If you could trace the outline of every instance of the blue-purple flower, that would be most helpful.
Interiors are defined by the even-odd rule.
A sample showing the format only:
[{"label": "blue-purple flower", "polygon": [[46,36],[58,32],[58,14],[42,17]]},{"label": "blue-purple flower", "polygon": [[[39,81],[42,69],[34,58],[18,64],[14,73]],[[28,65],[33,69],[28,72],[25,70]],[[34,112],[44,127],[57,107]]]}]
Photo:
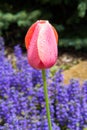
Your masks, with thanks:
[{"label": "blue-purple flower", "polygon": [[[3,39],[0,39],[0,130],[48,130],[48,127],[46,115],[45,102],[43,88],[43,84],[41,76],[41,71],[38,71],[30,67],[28,63],[25,55],[23,54],[21,49],[19,45],[16,46],[14,52],[16,60],[15,63],[16,67],[15,68],[11,61],[9,61],[4,52],[5,50],[3,43]],[[81,87],[78,80],[71,80],[69,84],[64,86],[63,81],[63,77],[62,72],[61,70],[57,71],[53,77],[50,77],[50,72],[51,71],[47,70],[47,84],[48,82],[50,109],[51,113],[52,125],[53,130],[82,130],[87,127],[87,82],[85,82]]]}]

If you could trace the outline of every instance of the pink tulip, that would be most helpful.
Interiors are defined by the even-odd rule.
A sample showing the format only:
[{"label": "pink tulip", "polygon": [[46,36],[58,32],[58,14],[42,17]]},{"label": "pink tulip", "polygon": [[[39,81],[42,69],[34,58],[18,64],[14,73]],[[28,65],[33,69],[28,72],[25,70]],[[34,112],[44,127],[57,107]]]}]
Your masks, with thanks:
[{"label": "pink tulip", "polygon": [[28,59],[29,63],[33,68],[40,69],[50,68],[51,67],[56,63],[57,59],[58,52],[57,51],[57,47],[58,37],[57,33],[55,29],[48,21],[43,20],[39,20],[33,24],[29,29],[25,37],[25,44],[27,49],[28,55]]}]

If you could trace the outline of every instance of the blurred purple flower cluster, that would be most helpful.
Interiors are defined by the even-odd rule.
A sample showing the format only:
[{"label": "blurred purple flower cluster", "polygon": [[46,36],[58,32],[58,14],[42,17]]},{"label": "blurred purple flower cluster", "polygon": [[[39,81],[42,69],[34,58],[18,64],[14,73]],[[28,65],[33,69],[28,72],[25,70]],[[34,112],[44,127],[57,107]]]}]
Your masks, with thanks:
[{"label": "blurred purple flower cluster", "polygon": [[[15,45],[14,52],[16,59],[16,67],[14,67],[5,55],[4,50],[4,44],[3,39],[0,38],[0,130],[48,130],[48,126],[47,122],[45,105],[43,89],[43,84],[42,80],[41,71],[31,68],[28,63],[27,60],[26,56],[23,55],[21,49],[18,44],[16,47]],[[87,82],[84,82],[84,83],[81,88],[77,80],[71,80],[69,85],[64,85],[63,82],[63,77],[61,73],[61,70],[57,72],[56,73],[54,77],[50,77],[50,73],[48,69],[47,72],[47,78],[49,94],[52,124],[53,130],[81,130],[87,127]]]}]

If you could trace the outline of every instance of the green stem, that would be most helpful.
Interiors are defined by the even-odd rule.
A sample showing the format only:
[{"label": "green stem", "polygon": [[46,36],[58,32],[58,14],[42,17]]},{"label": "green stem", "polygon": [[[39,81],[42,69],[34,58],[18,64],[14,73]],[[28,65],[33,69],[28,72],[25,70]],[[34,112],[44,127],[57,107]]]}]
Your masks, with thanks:
[{"label": "green stem", "polygon": [[42,70],[42,76],[43,80],[44,92],[46,105],[46,109],[48,122],[49,130],[52,130],[52,126],[51,122],[50,113],[49,104],[48,93],[46,79],[46,75],[45,70]]}]

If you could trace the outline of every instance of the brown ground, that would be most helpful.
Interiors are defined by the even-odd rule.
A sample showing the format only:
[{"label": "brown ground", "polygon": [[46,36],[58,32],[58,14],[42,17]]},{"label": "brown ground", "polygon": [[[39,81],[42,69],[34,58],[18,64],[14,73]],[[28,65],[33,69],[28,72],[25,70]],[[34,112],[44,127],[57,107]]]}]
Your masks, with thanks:
[{"label": "brown ground", "polygon": [[69,83],[69,80],[73,78],[81,80],[80,81],[81,84],[84,80],[87,80],[87,56],[86,52],[66,52],[68,53],[64,52],[64,53],[60,53],[59,58],[57,63],[58,67],[62,68],[63,69],[64,79],[64,83],[67,83],[65,84]]},{"label": "brown ground", "polygon": [[69,83],[69,80],[73,78],[79,79],[81,84],[82,84],[84,80],[87,80],[87,59],[86,61],[82,61],[78,64],[70,68],[70,69],[63,72],[64,76],[64,83]]}]

